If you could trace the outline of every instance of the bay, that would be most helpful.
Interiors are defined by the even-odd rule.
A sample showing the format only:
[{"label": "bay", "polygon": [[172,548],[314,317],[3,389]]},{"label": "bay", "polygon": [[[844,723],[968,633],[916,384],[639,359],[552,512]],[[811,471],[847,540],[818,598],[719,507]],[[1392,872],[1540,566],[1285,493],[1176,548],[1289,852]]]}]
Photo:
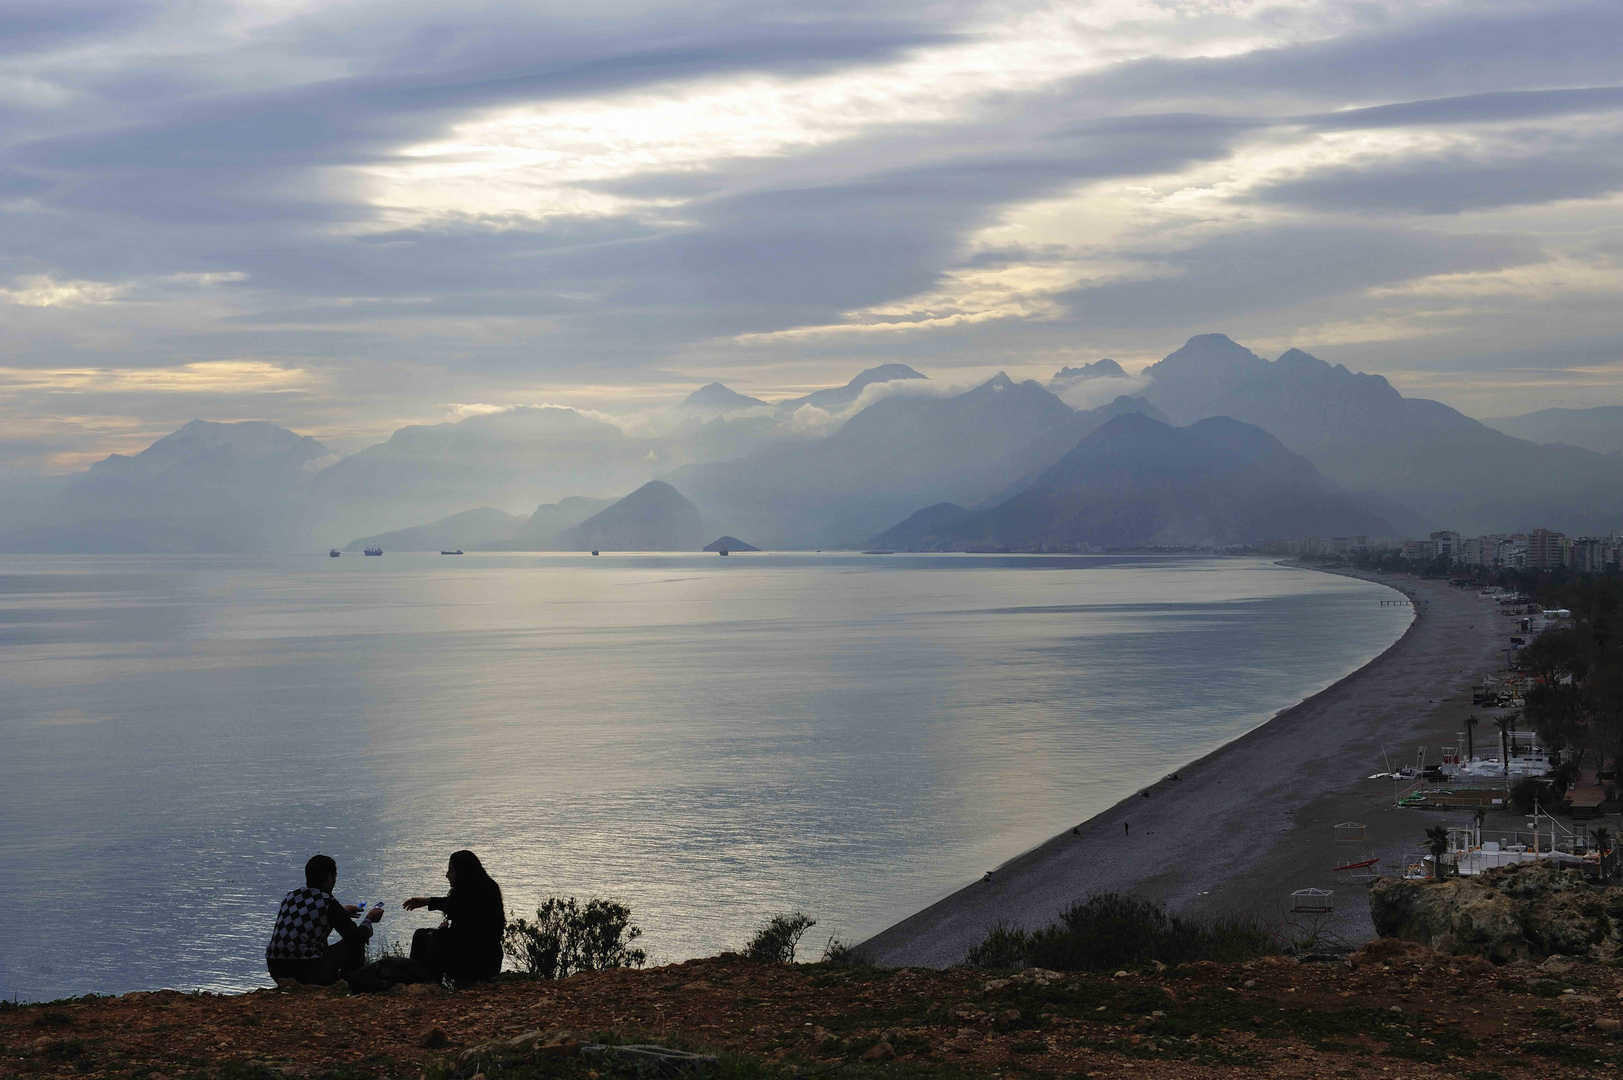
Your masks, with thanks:
[{"label": "bay", "polygon": [[753,555],[390,555],[383,558],[284,556],[0,557],[0,907],[0,993],[28,1000],[144,988],[239,990],[267,984],[262,956],[278,900],[318,849],[338,859],[340,899],[389,901],[382,937],[399,942],[432,918],[397,910],[404,896],[442,892],[446,854],[465,846],[481,854],[517,914],[550,895],[617,896],[630,904],[656,962],[737,948],[768,915],[801,908],[820,920],[801,948],[815,956],[829,936],[857,941],[1258,724],[1372,659],[1407,628],[1409,610],[1379,605],[1383,587],[1254,560],[1184,557]]}]

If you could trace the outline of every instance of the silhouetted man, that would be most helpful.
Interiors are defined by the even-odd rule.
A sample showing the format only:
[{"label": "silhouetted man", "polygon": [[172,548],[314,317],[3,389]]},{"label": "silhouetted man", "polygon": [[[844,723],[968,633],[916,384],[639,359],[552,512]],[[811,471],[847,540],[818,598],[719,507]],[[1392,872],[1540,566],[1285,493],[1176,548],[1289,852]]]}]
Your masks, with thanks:
[{"label": "silhouetted man", "polygon": [[[287,893],[281,903],[266,955],[268,971],[274,980],[292,979],[307,985],[330,985],[364,964],[366,945],[383,913],[381,906],[373,909],[359,925],[352,919],[358,908],[342,905],[331,895],[337,880],[337,863],[329,856],[316,854],[305,864],[305,887]],[[341,939],[329,946],[329,934],[336,929]]]}]

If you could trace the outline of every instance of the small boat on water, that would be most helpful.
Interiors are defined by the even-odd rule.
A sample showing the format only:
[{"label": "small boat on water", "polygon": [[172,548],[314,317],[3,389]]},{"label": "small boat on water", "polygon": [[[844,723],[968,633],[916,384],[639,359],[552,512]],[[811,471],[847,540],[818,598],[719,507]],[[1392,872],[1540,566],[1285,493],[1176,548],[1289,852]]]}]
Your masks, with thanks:
[{"label": "small boat on water", "polygon": [[590,552],[592,556],[599,556],[600,553],[598,549],[594,549]]},{"label": "small boat on water", "polygon": [[335,548],[329,549],[329,558],[337,558],[341,557],[341,552]]},{"label": "small boat on water", "polygon": [[440,555],[452,555],[459,556],[465,553],[460,549],[455,550],[441,550]]},{"label": "small boat on water", "polygon": [[375,547],[368,547],[364,549],[364,555],[369,556],[380,556],[384,553],[380,545]]}]

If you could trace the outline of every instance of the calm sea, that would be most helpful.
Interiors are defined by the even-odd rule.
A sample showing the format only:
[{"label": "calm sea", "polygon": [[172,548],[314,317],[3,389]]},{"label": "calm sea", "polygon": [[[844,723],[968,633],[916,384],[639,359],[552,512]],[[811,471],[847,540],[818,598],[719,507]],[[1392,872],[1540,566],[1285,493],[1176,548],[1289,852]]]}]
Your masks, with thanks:
[{"label": "calm sea", "polygon": [[830,935],[859,940],[1257,724],[1368,661],[1407,627],[1408,609],[1379,606],[1380,586],[1247,560],[1088,557],[386,555],[385,557],[0,557],[0,992],[26,999],[155,987],[239,989],[268,984],[261,959],[278,901],[316,850],[338,858],[340,899],[389,901],[384,931],[398,939],[433,918],[395,909],[407,895],[442,893],[445,855],[464,845],[479,852],[518,912],[549,895],[610,895],[630,902],[652,958],[672,961],[740,945],[769,914],[801,908],[820,920],[802,947],[815,956]]}]

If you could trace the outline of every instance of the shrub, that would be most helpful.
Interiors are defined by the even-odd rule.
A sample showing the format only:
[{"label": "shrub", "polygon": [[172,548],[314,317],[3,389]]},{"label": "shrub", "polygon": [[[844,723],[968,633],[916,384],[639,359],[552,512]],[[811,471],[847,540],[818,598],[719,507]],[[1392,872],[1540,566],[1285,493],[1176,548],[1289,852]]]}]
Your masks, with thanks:
[{"label": "shrub", "polygon": [[504,949],[524,972],[546,979],[563,978],[575,972],[644,966],[646,951],[630,947],[643,931],[630,923],[631,911],[627,905],[613,899],[591,898],[582,907],[574,897],[563,899],[552,896],[537,909],[534,922],[520,917],[508,923],[503,936]]},{"label": "shrub", "polygon": [[1188,919],[1168,913],[1163,905],[1132,895],[1100,892],[1063,910],[1057,923],[1036,932],[995,925],[982,943],[971,948],[966,962],[971,966],[1005,968],[1033,966],[1055,970],[1107,971],[1159,962],[1169,965],[1201,961],[1232,962],[1279,952],[1279,943],[1274,933],[1257,921],[1243,917],[1227,917],[1206,921]]},{"label": "shrub", "polygon": [[852,944],[831,936],[828,940],[822,956],[822,962],[839,965],[852,966],[867,966],[873,964],[870,959],[857,951]]},{"label": "shrub", "polygon": [[771,963],[793,963],[799,940],[807,930],[816,925],[816,920],[804,913],[796,911],[785,915],[776,915],[760,928],[745,948],[744,953],[749,959]]},{"label": "shrub", "polygon": [[969,966],[996,969],[1028,967],[1027,954],[1031,944],[1032,934],[1000,922],[994,925],[981,943],[970,948],[966,961]]}]

